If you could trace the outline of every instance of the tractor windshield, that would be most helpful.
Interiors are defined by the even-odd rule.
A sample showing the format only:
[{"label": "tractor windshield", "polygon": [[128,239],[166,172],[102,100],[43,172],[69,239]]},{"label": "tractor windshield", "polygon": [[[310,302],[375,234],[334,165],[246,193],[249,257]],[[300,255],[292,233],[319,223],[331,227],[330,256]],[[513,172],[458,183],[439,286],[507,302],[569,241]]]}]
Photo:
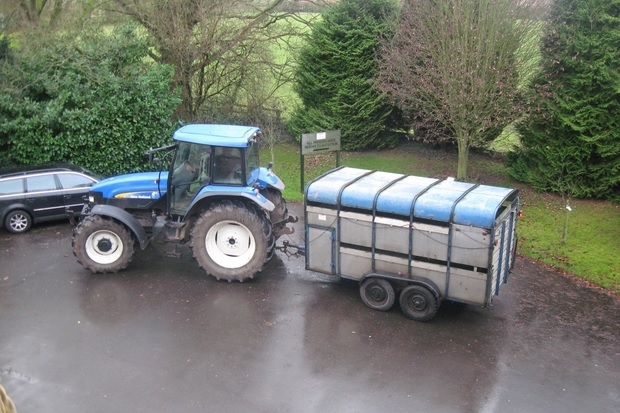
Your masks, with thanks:
[{"label": "tractor windshield", "polygon": [[251,141],[249,146],[246,151],[246,176],[247,184],[250,185],[257,181],[259,172],[260,165],[259,156],[259,145],[257,141]]},{"label": "tractor windshield", "polygon": [[180,142],[176,154],[172,171],[172,175],[169,183],[170,189],[171,208],[174,210],[184,210],[193,198],[199,188],[209,183],[209,168],[211,152],[211,147],[206,145],[201,145],[184,142]]}]

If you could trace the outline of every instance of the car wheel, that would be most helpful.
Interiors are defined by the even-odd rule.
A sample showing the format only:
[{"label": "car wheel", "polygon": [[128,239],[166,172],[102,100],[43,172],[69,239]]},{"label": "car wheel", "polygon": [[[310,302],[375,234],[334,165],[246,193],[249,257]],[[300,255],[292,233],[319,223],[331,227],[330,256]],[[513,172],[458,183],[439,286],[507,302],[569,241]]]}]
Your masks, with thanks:
[{"label": "car wheel", "polygon": [[32,224],[32,219],[29,213],[25,211],[21,210],[14,210],[7,214],[4,224],[5,227],[9,232],[17,234],[26,232],[31,228]]}]

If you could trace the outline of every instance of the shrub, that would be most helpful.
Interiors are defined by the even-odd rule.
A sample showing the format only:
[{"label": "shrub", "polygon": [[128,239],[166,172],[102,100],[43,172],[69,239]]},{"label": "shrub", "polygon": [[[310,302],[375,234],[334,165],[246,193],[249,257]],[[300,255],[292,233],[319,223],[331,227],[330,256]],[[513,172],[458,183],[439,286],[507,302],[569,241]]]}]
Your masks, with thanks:
[{"label": "shrub", "polygon": [[173,128],[170,118],[179,100],[170,90],[170,82],[174,73],[170,67],[149,61],[147,43],[137,35],[133,27],[119,27],[110,35],[94,29],[83,32],[77,36],[69,33],[34,37],[20,43],[29,46],[18,50],[12,63],[6,62],[1,68],[0,93],[0,142],[5,142],[5,156],[14,162],[22,164],[54,162],[71,162],[85,166],[99,173],[112,174],[146,168],[143,152],[151,146],[159,146],[168,140]]}]

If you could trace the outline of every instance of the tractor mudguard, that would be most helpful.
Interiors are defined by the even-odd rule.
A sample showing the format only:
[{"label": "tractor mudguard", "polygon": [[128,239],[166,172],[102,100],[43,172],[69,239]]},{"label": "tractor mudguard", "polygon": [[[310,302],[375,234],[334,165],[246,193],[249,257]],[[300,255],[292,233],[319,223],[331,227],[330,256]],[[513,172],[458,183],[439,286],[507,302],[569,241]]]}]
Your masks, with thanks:
[{"label": "tractor mudguard", "polygon": [[249,200],[256,204],[261,208],[269,212],[274,210],[275,207],[273,203],[266,198],[256,190],[248,187],[243,187],[205,186],[200,191],[191,204],[186,215],[190,214],[201,201],[207,198],[228,198],[228,199],[241,197]]},{"label": "tractor mudguard", "polygon": [[148,244],[149,240],[144,229],[136,219],[129,213],[122,209],[115,206],[107,205],[103,204],[103,205],[97,204],[89,212],[90,215],[99,215],[109,217],[119,221],[130,229],[130,230],[136,237],[141,248],[144,250]]},{"label": "tractor mudguard", "polygon": [[259,193],[254,193],[252,194],[244,192],[240,194],[239,195],[245,198],[249,199],[257,204],[263,209],[269,212],[274,210],[275,206],[275,205],[261,194]]},{"label": "tractor mudguard", "polygon": [[279,178],[279,177],[272,172],[271,168],[267,168],[261,167],[258,174],[258,183],[263,187],[273,187],[281,191],[285,188],[284,184]]}]

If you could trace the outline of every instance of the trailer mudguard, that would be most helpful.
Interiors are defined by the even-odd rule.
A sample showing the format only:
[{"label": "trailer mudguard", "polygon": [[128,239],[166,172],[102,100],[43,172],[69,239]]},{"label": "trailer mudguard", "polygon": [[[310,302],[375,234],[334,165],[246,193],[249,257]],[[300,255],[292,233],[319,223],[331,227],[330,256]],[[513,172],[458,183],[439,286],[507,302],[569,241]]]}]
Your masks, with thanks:
[{"label": "trailer mudguard", "polygon": [[149,239],[148,238],[145,231],[138,221],[129,213],[122,209],[115,206],[98,204],[90,210],[89,215],[99,215],[112,218],[120,222],[130,229],[131,231],[136,237],[141,248],[144,250],[148,244]]}]

